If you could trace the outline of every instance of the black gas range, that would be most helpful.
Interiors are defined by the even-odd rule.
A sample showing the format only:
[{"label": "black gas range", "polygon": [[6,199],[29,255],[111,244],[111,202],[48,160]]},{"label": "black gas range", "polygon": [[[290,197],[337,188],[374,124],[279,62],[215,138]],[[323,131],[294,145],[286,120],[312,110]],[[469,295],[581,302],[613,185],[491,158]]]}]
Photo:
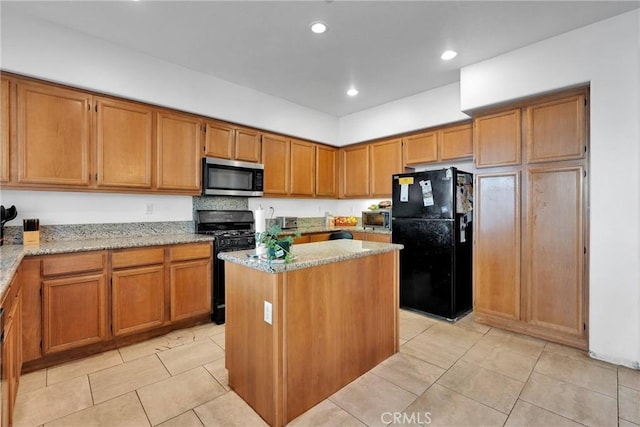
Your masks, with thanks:
[{"label": "black gas range", "polygon": [[217,254],[224,252],[251,249],[255,248],[254,216],[252,211],[214,210],[197,210],[196,215],[196,233],[215,236],[214,245],[213,271],[212,314],[212,321],[218,324],[225,323],[225,286],[224,261],[218,259]]}]

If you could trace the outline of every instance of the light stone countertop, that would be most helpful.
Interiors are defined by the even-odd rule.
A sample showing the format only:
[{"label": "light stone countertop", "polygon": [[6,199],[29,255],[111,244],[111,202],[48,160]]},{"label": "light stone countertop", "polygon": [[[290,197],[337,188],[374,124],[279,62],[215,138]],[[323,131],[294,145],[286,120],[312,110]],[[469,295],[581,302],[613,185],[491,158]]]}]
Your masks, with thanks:
[{"label": "light stone countertop", "polygon": [[364,228],[360,226],[341,227],[339,226],[330,227],[324,226],[299,226],[298,228],[288,229],[283,229],[281,233],[283,235],[292,235],[299,231],[302,234],[308,234],[334,232],[338,231],[357,232],[391,235],[391,229],[378,228],[374,229],[370,228]]},{"label": "light stone countertop", "polygon": [[51,242],[44,242],[36,246],[13,245],[13,244],[0,246],[0,299],[3,297],[20,264],[21,260],[26,256],[46,255],[81,252],[100,250],[153,246],[213,241],[213,236],[194,234],[176,234],[145,236],[122,237],[74,240]]},{"label": "light stone countertop", "polygon": [[230,252],[225,252],[218,254],[218,258],[225,261],[243,265],[261,271],[269,273],[278,273],[311,267],[389,252],[401,250],[405,247],[399,244],[381,243],[347,239],[336,240],[293,245],[291,250],[295,258],[290,264],[284,264],[280,261],[269,262],[265,260],[252,259],[247,255],[255,253],[255,250],[249,250]]}]

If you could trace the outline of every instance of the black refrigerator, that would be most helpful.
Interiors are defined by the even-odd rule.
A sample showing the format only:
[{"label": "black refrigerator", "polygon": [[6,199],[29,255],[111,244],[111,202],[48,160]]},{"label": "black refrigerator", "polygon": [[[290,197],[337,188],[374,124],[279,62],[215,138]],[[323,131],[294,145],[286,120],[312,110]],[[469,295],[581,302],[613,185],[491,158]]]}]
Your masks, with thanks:
[{"label": "black refrigerator", "polygon": [[472,258],[473,174],[450,168],[445,169],[393,175],[392,242],[404,245],[404,250],[400,251],[400,307],[454,320],[472,308]]}]

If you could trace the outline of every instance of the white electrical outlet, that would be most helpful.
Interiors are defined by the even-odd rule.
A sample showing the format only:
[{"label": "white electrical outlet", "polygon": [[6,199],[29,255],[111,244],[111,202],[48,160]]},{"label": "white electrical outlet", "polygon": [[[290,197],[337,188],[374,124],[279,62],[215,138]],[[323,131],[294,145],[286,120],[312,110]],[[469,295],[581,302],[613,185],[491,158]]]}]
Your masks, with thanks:
[{"label": "white electrical outlet", "polygon": [[146,203],[145,206],[145,214],[150,215],[154,214],[153,213],[153,203]]},{"label": "white electrical outlet", "polygon": [[266,301],[264,301],[264,321],[269,324],[272,324],[272,304]]}]

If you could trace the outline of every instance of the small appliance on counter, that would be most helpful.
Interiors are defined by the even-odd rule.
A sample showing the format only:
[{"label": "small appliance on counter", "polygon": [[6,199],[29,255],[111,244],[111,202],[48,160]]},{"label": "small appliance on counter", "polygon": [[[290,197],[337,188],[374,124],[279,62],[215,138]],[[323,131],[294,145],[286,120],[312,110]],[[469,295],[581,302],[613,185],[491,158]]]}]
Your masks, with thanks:
[{"label": "small appliance on counter", "polygon": [[298,217],[280,216],[275,218],[270,218],[266,220],[266,224],[267,228],[277,224],[282,229],[290,229],[299,227],[297,226]]},{"label": "small appliance on counter", "polygon": [[13,220],[17,217],[17,210],[13,204],[12,206],[6,209],[4,206],[0,206],[0,246],[3,245],[4,226],[6,222]]},{"label": "small appliance on counter", "polygon": [[23,219],[23,245],[38,245],[40,242],[39,219]]},{"label": "small appliance on counter", "polygon": [[391,209],[374,209],[376,210],[362,211],[362,227],[365,229],[369,228],[372,229],[391,229]]}]

